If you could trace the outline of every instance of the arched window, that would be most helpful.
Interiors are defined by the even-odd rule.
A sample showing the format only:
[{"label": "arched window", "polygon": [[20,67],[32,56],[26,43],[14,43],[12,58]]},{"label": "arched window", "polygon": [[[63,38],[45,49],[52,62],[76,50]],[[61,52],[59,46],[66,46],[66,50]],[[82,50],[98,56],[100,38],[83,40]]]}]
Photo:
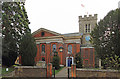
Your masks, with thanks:
[{"label": "arched window", "polygon": [[68,45],[68,53],[71,54],[72,54],[72,45]]},{"label": "arched window", "polygon": [[42,52],[46,53],[45,52],[45,45],[42,45]]},{"label": "arched window", "polygon": [[54,43],[52,47],[53,52],[56,51],[56,45]]}]

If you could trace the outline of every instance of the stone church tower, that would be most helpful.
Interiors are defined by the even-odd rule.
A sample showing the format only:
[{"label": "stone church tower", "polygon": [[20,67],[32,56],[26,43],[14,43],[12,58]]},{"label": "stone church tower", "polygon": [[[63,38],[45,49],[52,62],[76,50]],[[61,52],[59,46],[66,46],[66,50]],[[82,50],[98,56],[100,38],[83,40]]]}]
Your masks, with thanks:
[{"label": "stone church tower", "polygon": [[91,38],[90,34],[93,30],[95,27],[97,23],[97,14],[94,14],[94,16],[90,15],[89,16],[85,15],[83,16],[85,17],[79,16],[79,33],[80,33],[82,37],[81,40],[81,44],[80,48],[81,52],[81,56],[83,60],[84,67],[88,68],[93,67],[95,67],[95,63],[99,62],[97,61],[95,61],[95,56],[94,52],[95,54],[94,50],[95,52],[94,48],[90,42],[90,36]]},{"label": "stone church tower", "polygon": [[84,17],[80,16],[79,17],[79,32],[82,36],[82,45],[83,45],[87,46],[85,45],[89,46],[90,44],[89,39],[90,41],[90,34],[96,25],[97,23],[97,14],[94,14],[94,16],[90,15],[87,17],[87,15],[84,15]]}]

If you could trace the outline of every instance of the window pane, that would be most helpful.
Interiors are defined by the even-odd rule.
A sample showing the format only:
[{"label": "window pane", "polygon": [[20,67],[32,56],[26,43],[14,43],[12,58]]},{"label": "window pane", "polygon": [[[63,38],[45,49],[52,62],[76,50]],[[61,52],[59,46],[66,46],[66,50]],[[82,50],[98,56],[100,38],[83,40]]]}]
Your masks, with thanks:
[{"label": "window pane", "polygon": [[88,32],[90,32],[90,23],[88,27]]},{"label": "window pane", "polygon": [[71,55],[72,53],[72,45],[68,45],[68,51]]},{"label": "window pane", "polygon": [[44,32],[41,32],[41,36],[44,36]]},{"label": "window pane", "polygon": [[42,57],[42,61],[45,61],[45,57]]},{"label": "window pane", "polygon": [[53,46],[52,50],[55,51],[56,51],[56,45],[54,43]]},{"label": "window pane", "polygon": [[87,34],[87,23],[85,27],[85,31]]},{"label": "window pane", "polygon": [[42,52],[45,52],[45,45],[42,45]]},{"label": "window pane", "polygon": [[87,30],[87,23],[85,27]]}]

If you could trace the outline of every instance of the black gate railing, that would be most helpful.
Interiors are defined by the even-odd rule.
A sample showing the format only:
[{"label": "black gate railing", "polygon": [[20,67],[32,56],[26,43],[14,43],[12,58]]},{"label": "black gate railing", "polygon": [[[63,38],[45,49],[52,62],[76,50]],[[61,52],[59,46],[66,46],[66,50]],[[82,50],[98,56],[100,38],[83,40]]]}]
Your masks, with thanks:
[{"label": "black gate railing", "polygon": [[69,73],[70,70],[68,66],[68,79],[70,76],[70,71]]},{"label": "black gate railing", "polygon": [[53,67],[53,76],[55,79],[55,67]]}]

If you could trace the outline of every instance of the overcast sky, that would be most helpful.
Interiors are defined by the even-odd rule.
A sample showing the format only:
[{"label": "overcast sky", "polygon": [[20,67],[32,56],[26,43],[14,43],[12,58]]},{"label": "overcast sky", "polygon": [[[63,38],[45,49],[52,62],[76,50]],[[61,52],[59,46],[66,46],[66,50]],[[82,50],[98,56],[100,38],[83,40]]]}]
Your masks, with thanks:
[{"label": "overcast sky", "polygon": [[98,14],[98,21],[104,17],[110,10],[114,10],[114,9],[118,8],[118,3],[120,0],[26,0],[25,5],[26,10],[28,15],[28,18],[31,23],[29,26],[30,27],[32,32],[33,32],[39,29],[40,28],[45,28],[62,34],[66,33],[70,33],[79,32],[79,29],[78,16],[82,16],[92,14],[90,15]]}]

